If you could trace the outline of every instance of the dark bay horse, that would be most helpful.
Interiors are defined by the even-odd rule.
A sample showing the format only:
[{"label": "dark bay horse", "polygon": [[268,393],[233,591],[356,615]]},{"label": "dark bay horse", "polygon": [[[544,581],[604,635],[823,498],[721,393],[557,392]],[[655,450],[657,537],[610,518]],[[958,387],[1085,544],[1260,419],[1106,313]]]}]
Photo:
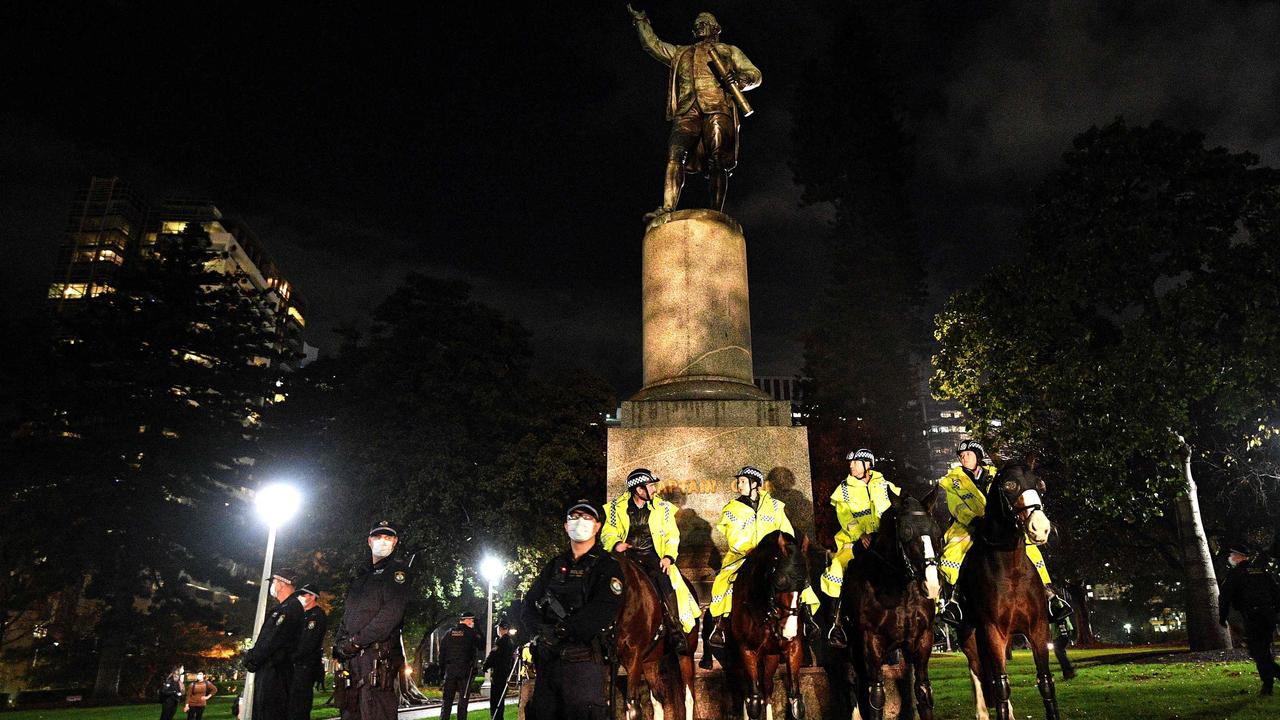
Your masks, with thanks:
[{"label": "dark bay horse", "polygon": [[845,626],[860,629],[852,634],[849,650],[851,667],[856,678],[853,704],[859,705],[861,717],[882,720],[885,703],[885,693],[882,670],[887,654],[899,647],[914,669],[917,706],[921,720],[932,720],[934,703],[928,672],[928,665],[933,645],[936,604],[940,591],[936,550],[940,531],[932,513],[941,491],[936,485],[921,500],[890,494],[891,507],[882,514],[878,531],[867,548],[859,548],[846,573],[841,595]]},{"label": "dark bay horse", "polygon": [[1051,527],[1039,497],[1046,485],[1035,473],[1033,459],[1024,464],[1008,464],[1002,467],[986,491],[986,509],[975,536],[975,541],[963,563],[958,583],[966,625],[960,631],[961,644],[967,657],[974,684],[977,717],[986,720],[988,705],[994,708],[997,720],[1010,720],[1009,683],[1006,666],[1006,650],[1014,633],[1027,637],[1037,667],[1037,685],[1044,704],[1046,720],[1058,720],[1055,683],[1049,661],[1049,629],[1046,592],[1034,566],[1025,554],[1026,539],[1038,545],[1047,541]]},{"label": "dark bay horse", "polygon": [[623,554],[613,553],[622,566],[624,575],[625,599],[615,624],[617,664],[626,670],[626,681],[623,689],[627,707],[627,719],[632,720],[641,717],[641,704],[645,687],[657,699],[666,720],[684,720],[686,716],[686,688],[692,694],[694,683],[693,653],[698,639],[697,627],[685,635],[687,653],[678,655],[675,648],[668,647],[668,635],[662,628],[664,610],[659,591],[641,567]]},{"label": "dark bay horse", "polygon": [[764,719],[766,704],[773,691],[774,677],[781,661],[786,660],[787,720],[803,720],[804,708],[799,689],[799,670],[804,658],[800,601],[801,590],[809,586],[808,539],[799,540],[783,531],[773,531],[763,537],[745,559],[734,582],[726,645],[721,663],[732,676],[736,702],[745,699],[747,717],[753,720]]}]

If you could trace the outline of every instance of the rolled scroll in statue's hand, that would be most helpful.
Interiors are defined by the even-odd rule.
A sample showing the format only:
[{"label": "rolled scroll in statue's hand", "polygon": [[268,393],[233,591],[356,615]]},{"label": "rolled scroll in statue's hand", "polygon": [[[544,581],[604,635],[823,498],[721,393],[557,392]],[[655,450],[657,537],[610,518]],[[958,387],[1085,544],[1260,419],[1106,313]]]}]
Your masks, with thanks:
[{"label": "rolled scroll in statue's hand", "polygon": [[738,107],[743,118],[752,115],[754,111],[742,91],[736,83],[732,81],[730,72],[716,52],[708,52],[710,58],[709,62],[715,73]]}]

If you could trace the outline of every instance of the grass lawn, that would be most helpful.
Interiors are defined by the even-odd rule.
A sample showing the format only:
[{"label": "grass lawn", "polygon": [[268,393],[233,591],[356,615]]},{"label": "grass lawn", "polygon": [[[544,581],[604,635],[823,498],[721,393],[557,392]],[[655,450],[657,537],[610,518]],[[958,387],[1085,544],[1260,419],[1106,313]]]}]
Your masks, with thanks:
[{"label": "grass lawn", "polygon": [[[1064,719],[1215,720],[1272,720],[1280,717],[1280,697],[1263,698],[1256,695],[1260,683],[1251,662],[1191,662],[1163,664],[1132,661],[1144,648],[1077,650],[1071,654],[1078,673],[1073,681],[1062,681],[1059,667],[1053,663],[1061,714]],[[961,654],[935,655],[930,665],[938,718],[973,718],[968,668]],[[158,720],[160,705],[150,704],[56,710],[13,711],[0,714],[0,720]],[[1043,718],[1043,709],[1035,684],[1034,668],[1029,651],[1016,651],[1009,670],[1017,718]],[[205,713],[206,720],[230,720],[231,697],[216,696]],[[321,705],[329,694],[318,694],[312,720],[323,720],[337,716],[333,708]],[[487,702],[473,703],[467,720],[487,720]],[[505,720],[517,720],[515,705],[506,707]],[[184,720],[180,711],[174,720]]]}]

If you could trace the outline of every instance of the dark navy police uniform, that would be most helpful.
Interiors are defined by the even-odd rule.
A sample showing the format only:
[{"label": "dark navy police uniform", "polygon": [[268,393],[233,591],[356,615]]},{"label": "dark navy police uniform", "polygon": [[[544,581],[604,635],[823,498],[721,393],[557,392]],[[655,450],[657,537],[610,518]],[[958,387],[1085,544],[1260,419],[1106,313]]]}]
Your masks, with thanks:
[{"label": "dark navy police uniform", "polygon": [[[572,550],[554,558],[533,583],[525,598],[522,613],[522,628],[537,630],[538,640],[535,655],[536,679],[528,715],[533,720],[603,720],[606,716],[605,686],[607,677],[606,634],[613,624],[622,602],[624,586],[621,566],[597,544],[575,561]],[[559,618],[547,600],[554,597],[564,609],[566,618]]]},{"label": "dark navy police uniform", "polygon": [[1257,560],[1251,559],[1240,563],[1229,571],[1222,585],[1219,599],[1220,619],[1224,626],[1231,608],[1239,610],[1244,619],[1248,652],[1255,663],[1262,681],[1262,694],[1271,694],[1274,681],[1280,674],[1280,669],[1275,660],[1271,642],[1277,625],[1276,615],[1280,605],[1280,586],[1268,570],[1264,558]]}]

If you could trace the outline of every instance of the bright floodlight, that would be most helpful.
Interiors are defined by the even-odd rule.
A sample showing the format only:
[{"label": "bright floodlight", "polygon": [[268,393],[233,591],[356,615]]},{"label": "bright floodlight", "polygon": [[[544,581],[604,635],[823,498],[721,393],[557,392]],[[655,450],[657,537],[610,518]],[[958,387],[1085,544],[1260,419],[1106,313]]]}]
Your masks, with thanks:
[{"label": "bright floodlight", "polygon": [[481,561],[480,568],[480,574],[490,585],[494,585],[500,582],[505,574],[506,570],[505,564],[499,559],[493,556],[487,556]]},{"label": "bright floodlight", "polygon": [[259,516],[272,527],[278,527],[292,518],[300,508],[301,502],[301,495],[297,489],[289,485],[277,483],[272,483],[258,490],[255,497],[255,504]]}]

